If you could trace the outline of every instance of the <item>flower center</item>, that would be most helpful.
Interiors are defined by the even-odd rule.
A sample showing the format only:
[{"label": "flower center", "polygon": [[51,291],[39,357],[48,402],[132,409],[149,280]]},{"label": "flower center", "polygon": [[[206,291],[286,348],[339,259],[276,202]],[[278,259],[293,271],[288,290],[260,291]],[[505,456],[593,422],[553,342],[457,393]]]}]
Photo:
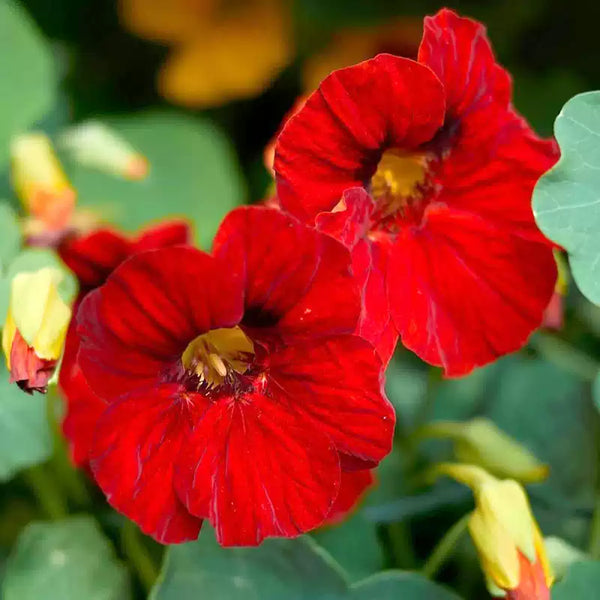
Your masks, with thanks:
[{"label": "flower center", "polygon": [[223,328],[212,330],[199,336],[189,343],[182,356],[182,365],[189,374],[196,378],[198,387],[203,386],[210,390],[227,382],[231,383],[236,376],[245,374],[251,366],[254,360],[254,347],[252,342],[245,334],[239,326],[231,328]]},{"label": "flower center", "polygon": [[411,153],[396,149],[385,150],[381,158],[376,171],[371,180],[371,189],[372,195],[378,206],[380,217],[384,217],[404,211],[411,204],[422,197],[422,187],[426,182],[428,162],[428,153]]}]

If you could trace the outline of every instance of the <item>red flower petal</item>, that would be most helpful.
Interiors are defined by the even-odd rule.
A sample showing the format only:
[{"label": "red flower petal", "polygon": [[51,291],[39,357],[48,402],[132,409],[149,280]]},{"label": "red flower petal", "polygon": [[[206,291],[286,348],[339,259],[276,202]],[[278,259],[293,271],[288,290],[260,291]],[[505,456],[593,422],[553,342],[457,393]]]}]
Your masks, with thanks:
[{"label": "red flower petal", "polygon": [[16,383],[21,389],[30,394],[36,391],[42,393],[46,393],[48,383],[55,371],[57,360],[52,360],[42,359],[38,357],[33,347],[29,346],[22,336],[18,328],[15,332],[11,347],[10,356],[10,374],[9,383]]},{"label": "red flower petal", "polygon": [[375,466],[391,450],[395,419],[395,413],[383,390],[383,367],[374,349],[367,341],[355,336],[341,336],[322,339],[318,343],[308,342],[288,347],[270,356],[270,376],[279,389],[289,398],[294,410],[304,415],[314,423],[312,429],[317,428],[329,436],[342,456],[345,468],[351,470]]},{"label": "red flower petal", "polygon": [[178,362],[188,343],[197,336],[211,329],[236,325],[242,317],[242,294],[240,288],[216,260],[195,248],[179,247],[146,252],[133,257],[116,269],[104,285],[86,296],[78,312],[77,334],[82,338],[78,361],[92,390],[106,400],[110,400],[130,391],[152,385],[158,381],[167,368]]},{"label": "red flower petal", "polygon": [[556,266],[550,248],[509,234],[472,215],[453,212],[442,206],[432,206],[426,215],[426,224],[420,229],[405,229],[390,254],[387,281],[392,315],[405,345],[429,363],[443,366],[447,375],[461,375],[502,355],[516,350],[524,344],[532,331],[540,325],[544,311],[553,292],[556,275]]},{"label": "red flower petal", "polygon": [[82,288],[87,289],[94,288],[102,284],[114,269],[118,265],[129,256],[131,249],[131,243],[121,235],[109,230],[99,230],[85,236],[68,239],[60,245],[58,249],[60,256],[65,263],[76,275]]},{"label": "red flower petal", "polygon": [[523,119],[511,111],[496,114],[494,127],[489,127],[490,110],[483,114],[469,119],[464,126],[449,155],[442,165],[437,177],[441,191],[437,200],[457,209],[478,215],[510,233],[532,240],[549,244],[535,223],[531,206],[531,197],[535,184],[541,175],[554,164],[558,156],[554,141],[539,139]]},{"label": "red flower petal", "polygon": [[342,472],[341,477],[341,483],[339,493],[327,519],[327,525],[333,525],[339,523],[345,519],[351,511],[355,508],[366,492],[373,484],[375,480],[372,470],[359,470],[361,471]]},{"label": "red flower petal", "polygon": [[186,431],[191,427],[192,416],[188,413],[189,405],[177,398],[178,386],[164,385],[131,395],[111,405],[98,421],[91,454],[91,465],[96,480],[112,506],[136,522],[144,532],[162,543],[177,543],[196,539],[203,521],[189,514],[175,493],[173,485],[174,469]]},{"label": "red flower petal", "polygon": [[358,242],[366,237],[371,225],[371,217],[375,207],[374,201],[362,187],[356,187],[345,190],[340,201],[333,211],[320,213],[316,216],[315,223],[317,229],[339,240],[349,249],[353,249]]},{"label": "red flower petal", "polygon": [[191,237],[189,226],[186,222],[175,221],[162,224],[143,231],[136,240],[131,241],[122,234],[106,229],[101,229],[84,236],[68,238],[59,246],[58,250],[62,259],[78,278],[82,288],[88,290],[100,286],[115,268],[129,256],[142,251],[164,247],[189,243]]},{"label": "red flower petal", "polygon": [[192,243],[192,234],[189,223],[183,221],[162,222],[160,225],[143,230],[133,242],[133,251],[136,253],[149,250],[179,245],[183,245]]},{"label": "red flower petal", "polygon": [[277,143],[274,166],[277,175],[278,195],[283,208],[309,222],[320,212],[333,209],[347,188],[364,186],[373,175],[382,152],[388,147],[398,147],[409,150],[429,141],[443,123],[445,103],[443,89],[437,77],[426,67],[410,60],[389,55],[379,55],[373,59],[334,72],[322,82],[318,90],[311,95],[302,109],[290,119],[280,135]]},{"label": "red flower petal", "polygon": [[387,267],[387,249],[371,243],[366,237],[375,205],[368,193],[362,188],[351,188],[344,193],[339,209],[332,212],[319,213],[316,218],[316,228],[342,241],[352,252],[352,268],[356,282],[362,293],[362,309],[356,333],[374,345],[384,365],[388,364],[396,345],[398,334],[391,318],[385,285],[385,275]]},{"label": "red flower petal", "polygon": [[451,10],[442,9],[433,17],[425,17],[424,22],[424,31],[418,57],[419,62],[428,65],[443,83],[446,95],[447,111],[451,118],[455,119],[494,104],[507,108],[510,101],[511,83],[509,74],[497,64],[483,25],[471,19],[460,17]]},{"label": "red flower petal", "polygon": [[176,480],[177,491],[191,513],[208,518],[215,528],[217,539],[223,545],[258,545],[265,536],[293,537],[316,527],[324,521],[338,492],[340,476],[338,455],[332,443],[315,427],[293,411],[286,399],[255,394],[229,401],[224,399],[212,405],[197,425],[180,455]]},{"label": "red flower petal", "polygon": [[214,244],[214,253],[223,265],[223,269],[243,277],[245,284],[245,314],[243,324],[257,336],[276,335],[289,342],[298,337],[304,337],[353,332],[360,314],[360,297],[350,269],[350,254],[339,242],[304,225],[282,212],[262,207],[246,207],[234,210],[225,219],[218,231]]},{"label": "red flower petal", "polygon": [[72,459],[75,465],[83,467],[88,465],[90,449],[96,424],[101,415],[107,407],[106,403],[91,390],[76,360],[79,344],[79,339],[76,333],[75,321],[72,320],[68,330],[59,378],[59,389],[66,403],[66,413],[62,426],[63,432],[68,442]]}]

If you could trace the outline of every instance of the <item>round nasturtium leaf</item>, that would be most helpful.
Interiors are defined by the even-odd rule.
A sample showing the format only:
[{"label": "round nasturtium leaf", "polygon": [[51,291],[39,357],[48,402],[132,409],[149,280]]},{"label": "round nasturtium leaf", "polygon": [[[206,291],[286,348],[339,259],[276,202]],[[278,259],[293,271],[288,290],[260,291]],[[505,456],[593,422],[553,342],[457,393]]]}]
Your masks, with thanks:
[{"label": "round nasturtium leaf", "polygon": [[244,201],[245,191],[236,157],[226,137],[209,121],[171,111],[154,111],[135,115],[107,118],[103,121],[149,161],[149,174],[141,181],[129,181],[77,163],[65,155],[64,164],[72,183],[78,193],[78,206],[94,211],[106,222],[132,233],[149,224],[170,218],[186,218],[194,227],[197,240],[203,248],[209,249],[216,229],[227,212]]},{"label": "round nasturtium leaf", "polygon": [[568,252],[573,276],[582,293],[594,303],[600,305],[600,91],[579,94],[566,103],[555,122],[555,135],[561,151],[561,157],[557,164],[538,181],[533,194],[533,208],[537,224],[546,236],[564,248]]},{"label": "round nasturtium leaf", "polygon": [[328,553],[307,536],[294,539],[268,539],[257,548],[220,548],[209,528],[205,526],[198,541],[170,547],[161,575],[150,596],[150,600],[196,600],[201,597],[228,600],[345,600],[397,600],[457,600],[457,596],[417,574],[395,571],[377,574],[350,586],[350,577]]},{"label": "round nasturtium leaf", "polygon": [[334,558],[348,573],[352,582],[362,579],[381,570],[384,565],[383,551],[377,536],[376,524],[367,520],[362,511],[358,511],[341,523],[320,528],[312,535],[318,544],[331,554]]},{"label": "round nasturtium leaf", "polygon": [[2,586],[2,599],[9,600],[126,600],[130,597],[128,576],[125,568],[116,561],[113,550],[91,517],[77,517],[52,523],[30,523],[21,534],[7,563]]},{"label": "round nasturtium leaf", "polygon": [[28,397],[15,383],[9,383],[9,374],[5,366],[4,356],[0,356],[0,483],[9,480],[21,470],[43,462],[48,459],[52,452],[52,440],[47,417],[46,402],[46,397],[40,394]]},{"label": "round nasturtium leaf", "polygon": [[390,571],[378,574],[352,586],[348,600],[396,600],[400,599],[407,600],[459,600],[458,596],[452,592],[434,583],[417,573],[394,571]]},{"label": "round nasturtium leaf", "polygon": [[584,562],[573,563],[568,570],[566,576],[552,588],[552,600],[579,600],[596,598],[600,587],[600,561],[582,561]]},{"label": "round nasturtium leaf", "polygon": [[2,84],[2,90],[0,94],[0,170],[9,159],[10,140],[15,135],[27,129],[35,122],[42,118],[53,106],[57,82],[53,60],[50,48],[25,10],[19,3],[13,0],[1,0],[0,5],[0,80]]}]

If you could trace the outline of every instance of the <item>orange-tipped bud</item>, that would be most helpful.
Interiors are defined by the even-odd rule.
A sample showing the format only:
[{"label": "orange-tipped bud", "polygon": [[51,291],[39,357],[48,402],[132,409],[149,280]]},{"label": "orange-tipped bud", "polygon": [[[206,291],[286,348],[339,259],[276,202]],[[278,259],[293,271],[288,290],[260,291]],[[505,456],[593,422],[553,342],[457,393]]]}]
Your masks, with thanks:
[{"label": "orange-tipped bud", "polygon": [[45,392],[48,384],[54,374],[63,350],[67,330],[71,315],[71,309],[60,296],[58,288],[64,274],[58,269],[46,267],[37,271],[20,273],[15,276],[11,283],[9,309],[2,333],[2,344],[10,374],[10,381],[15,382],[24,390],[30,393],[34,391]]},{"label": "orange-tipped bud", "polygon": [[491,596],[514,600],[548,600],[550,587],[554,579],[547,557],[542,536],[532,513],[526,493],[520,484],[513,480],[499,480],[480,468],[472,465],[446,464],[438,466],[438,472],[445,474],[468,486],[473,490],[476,506],[469,520],[469,530],[478,553]]},{"label": "orange-tipped bud", "polygon": [[142,180],[148,175],[149,167],[147,159],[133,148],[127,141],[107,126],[97,121],[89,121],[69,129],[60,137],[60,143],[73,157],[78,163],[130,180]]},{"label": "orange-tipped bud", "polygon": [[39,133],[31,133],[16,137],[11,144],[11,153],[12,165],[11,172],[13,185],[16,193],[27,213],[33,218],[42,222],[47,230],[59,230],[65,228],[71,217],[76,201],[76,193],[70,184],[55,154],[50,141],[46,135]]}]

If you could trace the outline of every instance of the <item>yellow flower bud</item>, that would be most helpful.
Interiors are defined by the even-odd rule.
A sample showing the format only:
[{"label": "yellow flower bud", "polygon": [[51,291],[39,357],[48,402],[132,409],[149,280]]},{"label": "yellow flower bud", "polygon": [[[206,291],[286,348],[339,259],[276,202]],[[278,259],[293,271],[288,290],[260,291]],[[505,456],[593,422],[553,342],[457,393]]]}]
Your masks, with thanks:
[{"label": "yellow flower bud", "polygon": [[84,165],[128,179],[137,180],[145,178],[148,173],[148,160],[139,153],[125,140],[107,126],[97,121],[89,121],[69,129],[60,138],[60,145],[72,154],[75,160]]},{"label": "yellow flower bud", "polygon": [[69,221],[76,201],[76,194],[65,175],[57,158],[48,137],[41,133],[32,133],[16,137],[11,144],[12,169],[11,170],[12,182],[16,193],[28,214],[35,219],[42,221],[48,230],[59,230],[64,228]]},{"label": "yellow flower bud", "polygon": [[469,530],[479,555],[490,593],[494,596],[514,600],[548,600],[553,578],[540,531],[532,513],[526,493],[520,484],[513,480],[499,480],[475,465],[444,464],[437,467],[438,473],[445,474],[470,487],[474,493],[476,507],[469,519]]},{"label": "yellow flower bud", "polygon": [[549,470],[547,465],[543,464],[524,447],[502,431],[490,420],[483,418],[477,418],[467,422],[440,421],[431,423],[422,429],[421,436],[428,437],[450,439],[454,444],[454,452],[456,459],[461,462],[478,465],[499,477],[515,479],[525,483],[537,482],[546,478]]},{"label": "yellow flower bud", "polygon": [[71,310],[57,291],[63,275],[60,270],[47,266],[37,271],[18,274],[12,279],[8,312],[2,335],[2,344],[8,368],[11,373],[11,382],[17,382],[20,387],[26,391],[44,391],[53,375],[63,350],[67,330],[71,316]]}]

